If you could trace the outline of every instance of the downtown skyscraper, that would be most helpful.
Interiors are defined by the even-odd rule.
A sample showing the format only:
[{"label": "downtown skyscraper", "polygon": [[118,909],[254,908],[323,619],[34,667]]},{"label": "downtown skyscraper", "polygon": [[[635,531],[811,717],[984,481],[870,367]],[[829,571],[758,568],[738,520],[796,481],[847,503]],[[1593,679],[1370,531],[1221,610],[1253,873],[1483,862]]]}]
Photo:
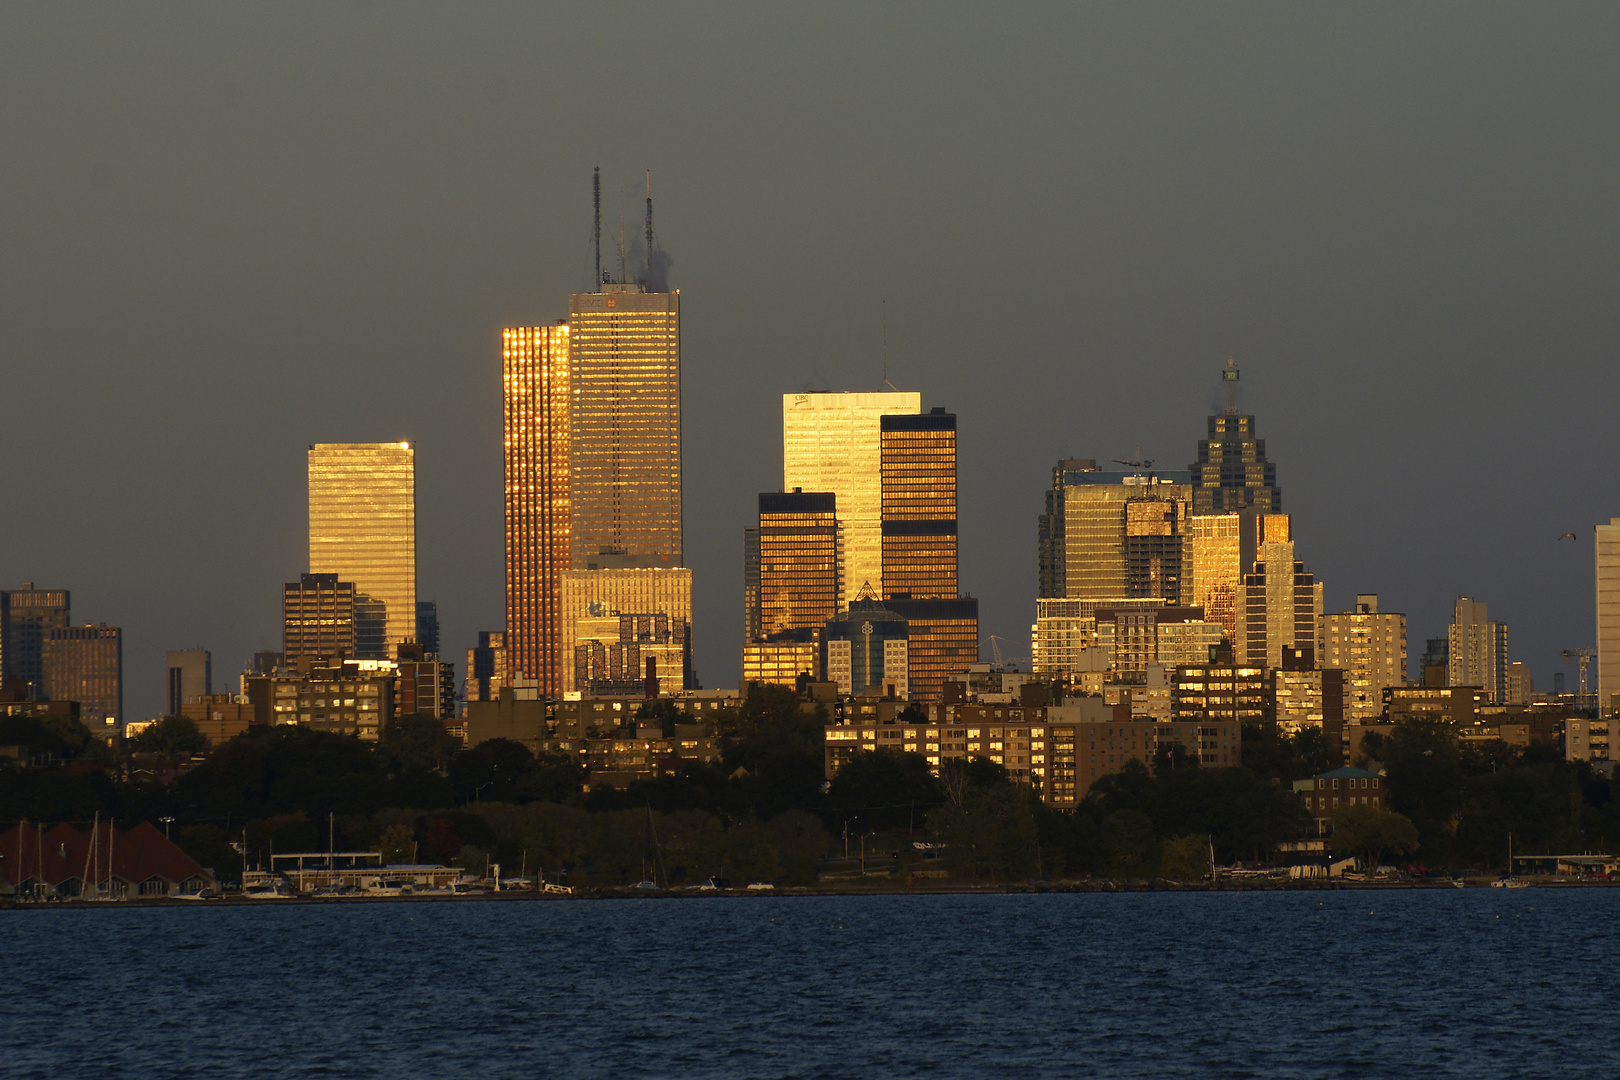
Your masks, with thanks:
[{"label": "downtown skyscraper", "polygon": [[605,283],[600,291],[570,295],[568,325],[571,481],[571,563],[576,570],[609,565],[682,566],[681,377],[679,291],[652,293],[639,283]]},{"label": "downtown skyscraper", "polygon": [[867,587],[875,597],[884,595],[883,569],[882,456],[881,418],[890,415],[917,415],[922,401],[916,392],[879,393],[804,393],[783,395],[783,491],[828,492],[835,496],[842,547],[843,576],[840,601],[847,606]]},{"label": "downtown skyscraper", "polygon": [[504,467],[506,628],[503,639],[506,667],[498,676],[503,683],[515,677],[536,680],[543,696],[560,695],[563,686],[561,574],[572,565],[571,526],[571,458],[569,326],[556,325],[503,330]]},{"label": "downtown skyscraper", "polygon": [[417,611],[414,448],[407,442],[313,444],[308,449],[309,574],[335,574],[338,580],[353,583],[357,591],[384,605],[383,659],[390,656],[399,643],[415,639]]}]

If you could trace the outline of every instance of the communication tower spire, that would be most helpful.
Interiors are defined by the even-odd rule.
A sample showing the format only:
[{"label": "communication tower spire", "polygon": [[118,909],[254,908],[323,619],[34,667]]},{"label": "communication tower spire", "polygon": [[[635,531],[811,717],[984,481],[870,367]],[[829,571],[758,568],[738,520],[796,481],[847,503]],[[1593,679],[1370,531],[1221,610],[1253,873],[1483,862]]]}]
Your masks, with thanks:
[{"label": "communication tower spire", "polygon": [[1225,415],[1238,415],[1237,393],[1239,378],[1239,371],[1234,359],[1229,358],[1221,372],[1225,397]]},{"label": "communication tower spire", "polygon": [[601,265],[600,175],[600,167],[596,166],[593,177],[593,201],[594,211],[593,238],[595,253],[595,275],[592,291],[600,291],[603,283]]}]

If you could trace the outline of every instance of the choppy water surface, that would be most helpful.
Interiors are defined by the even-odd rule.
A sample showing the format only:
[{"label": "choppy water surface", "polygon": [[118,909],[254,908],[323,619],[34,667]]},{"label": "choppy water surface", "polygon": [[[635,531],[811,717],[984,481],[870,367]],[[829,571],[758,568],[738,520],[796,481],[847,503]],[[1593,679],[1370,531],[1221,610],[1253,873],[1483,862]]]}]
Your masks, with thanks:
[{"label": "choppy water surface", "polygon": [[1620,890],[1520,890],[831,897],[608,901],[391,903],[0,912],[7,990],[0,1011],[0,1073],[19,1078],[77,1074],[167,1076],[591,1077],[616,1076],[889,1077],[893,1076],[1616,1077],[1620,1071],[1614,1015],[1620,1000]]}]

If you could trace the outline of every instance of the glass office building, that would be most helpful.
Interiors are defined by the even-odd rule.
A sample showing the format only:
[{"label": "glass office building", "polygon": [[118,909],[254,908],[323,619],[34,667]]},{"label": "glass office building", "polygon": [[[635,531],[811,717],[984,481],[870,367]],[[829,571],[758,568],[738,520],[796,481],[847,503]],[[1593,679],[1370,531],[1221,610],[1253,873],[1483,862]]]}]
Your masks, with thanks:
[{"label": "glass office building", "polygon": [[681,647],[682,669],[674,672],[661,662],[658,676],[664,689],[684,689],[692,687],[691,654],[692,575],[689,568],[631,567],[565,571],[562,575],[562,635],[564,654],[571,661],[563,667],[565,694],[589,689],[576,683],[574,662],[577,644],[603,638],[602,630],[611,619],[611,636],[617,640],[620,616],[666,616],[673,641]]},{"label": "glass office building", "polygon": [[1207,438],[1198,442],[1198,460],[1189,467],[1193,478],[1193,513],[1203,514],[1249,511],[1279,514],[1282,510],[1282,495],[1276,484],[1275,465],[1266,460],[1265,441],[1257,438],[1254,416],[1240,413],[1237,404],[1238,369],[1229,361],[1222,374],[1226,395],[1226,406],[1222,413],[1208,417]]},{"label": "glass office building", "polygon": [[683,563],[679,291],[649,294],[640,284],[605,283],[599,291],[570,296],[568,336],[571,456],[571,567],[587,569],[598,555],[630,557],[640,565],[678,567]]},{"label": "glass office building", "polygon": [[768,640],[788,632],[817,631],[839,612],[840,588],[836,499],[833,493],[795,491],[758,495],[758,526],[745,531],[745,601],[750,605],[744,622],[750,642]]},{"label": "glass office building", "polygon": [[385,628],[382,652],[389,656],[398,643],[416,638],[416,578],[414,450],[408,442],[390,443],[314,444],[308,451],[309,501],[309,573],[332,574],[384,605]]},{"label": "glass office building", "polygon": [[70,591],[63,589],[35,589],[32,582],[26,582],[21,589],[0,591],[0,684],[21,681],[32,685],[36,696],[43,694],[44,674],[43,660],[45,635],[50,630],[70,625]]},{"label": "glass office building", "polygon": [[909,662],[909,696],[911,701],[932,702],[940,700],[944,681],[949,676],[964,672],[978,660],[978,600],[970,597],[942,598],[887,598],[882,604],[905,619],[908,627],[907,645]]},{"label": "glass office building", "polygon": [[881,452],[881,517],[883,590],[885,598],[956,597],[958,589],[956,416],[937,407],[927,414],[882,416],[880,420]]},{"label": "glass office building", "polygon": [[1039,521],[1039,585],[1041,598],[1099,600],[1126,598],[1160,598],[1172,604],[1186,603],[1186,572],[1189,559],[1189,518],[1192,494],[1190,473],[1119,472],[1100,470],[1091,459],[1064,459],[1053,468],[1053,484],[1046,497],[1046,512]]},{"label": "glass office building", "polygon": [[783,489],[833,493],[835,497],[842,540],[842,597],[846,602],[868,586],[875,595],[883,595],[882,484],[880,418],[886,415],[917,415],[920,411],[920,394],[906,392],[881,393],[791,393],[783,396]]},{"label": "glass office building", "polygon": [[123,715],[122,684],[122,637],[120,628],[104,624],[50,628],[45,631],[42,643],[44,679],[42,696],[53,701],[76,701],[80,703],[80,720],[94,733],[103,737],[119,734],[118,724]]},{"label": "glass office building", "polygon": [[500,683],[510,686],[515,678],[535,680],[543,697],[560,695],[564,683],[561,602],[561,574],[572,566],[571,521],[570,330],[566,324],[503,330],[504,460],[506,630],[503,637],[506,668],[499,673]]},{"label": "glass office building", "polygon": [[[337,574],[301,574],[299,581],[283,584],[283,661],[291,665],[304,656],[360,658],[356,629],[356,610],[357,592],[353,582],[340,581]],[[382,655],[367,655],[366,659],[384,659]]]}]

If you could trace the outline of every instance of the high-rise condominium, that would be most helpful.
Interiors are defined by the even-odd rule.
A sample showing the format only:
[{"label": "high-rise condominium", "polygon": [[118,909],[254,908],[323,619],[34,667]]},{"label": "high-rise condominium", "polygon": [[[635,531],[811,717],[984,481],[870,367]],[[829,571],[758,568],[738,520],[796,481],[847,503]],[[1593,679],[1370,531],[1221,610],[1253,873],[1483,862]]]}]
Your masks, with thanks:
[{"label": "high-rise condominium", "polygon": [[847,605],[867,586],[874,595],[883,595],[883,507],[881,417],[888,415],[917,415],[920,411],[920,394],[893,391],[889,393],[811,393],[783,395],[784,491],[830,492],[835,496],[840,529],[843,539],[841,601]]},{"label": "high-rise condominium", "polygon": [[1596,639],[1598,668],[1597,676],[1598,704],[1601,716],[1609,717],[1615,714],[1615,695],[1620,694],[1620,517],[1615,517],[1606,525],[1597,525],[1595,534]]},{"label": "high-rise condominium", "polygon": [[1318,657],[1320,668],[1344,670],[1344,715],[1347,720],[1366,721],[1381,714],[1384,688],[1405,685],[1407,661],[1406,620],[1404,614],[1379,611],[1377,594],[1359,594],[1353,611],[1324,614],[1320,635],[1323,647]]},{"label": "high-rise condominium", "polygon": [[1276,486],[1275,465],[1266,460],[1264,440],[1256,438],[1254,416],[1239,413],[1237,401],[1238,369],[1229,361],[1222,375],[1227,394],[1224,412],[1209,417],[1207,438],[1198,443],[1198,460],[1190,466],[1193,486],[1193,513],[1198,514],[1220,513],[1246,510],[1279,514],[1282,510],[1281,490]]},{"label": "high-rise condominium", "polygon": [[571,452],[571,563],[575,570],[604,565],[682,566],[682,534],[681,395],[679,292],[647,292],[642,285],[606,283],[600,291],[570,296],[568,337]]},{"label": "high-rise condominium", "polygon": [[505,500],[506,630],[503,637],[506,663],[498,678],[508,685],[513,678],[535,680],[543,696],[559,696],[563,683],[561,574],[572,566],[571,526],[569,326],[561,324],[503,330]]},{"label": "high-rise condominium", "polygon": [[1488,620],[1487,603],[1458,596],[1455,606],[1455,617],[1449,628],[1448,637],[1450,686],[1480,686],[1489,701],[1500,704],[1504,699],[1507,662],[1507,628],[1505,623]]},{"label": "high-rise condominium", "polygon": [[1171,604],[1182,603],[1188,568],[1188,516],[1191,500],[1191,479],[1188,473],[1105,472],[1091,459],[1063,459],[1053,468],[1051,489],[1046,493],[1046,511],[1039,519],[1039,597],[1096,600],[1160,598]]},{"label": "high-rise condominium", "polygon": [[414,450],[408,443],[314,444],[308,451],[309,497],[309,573],[333,574],[384,606],[384,656],[391,656],[397,643],[414,639],[416,630],[416,579]]}]

